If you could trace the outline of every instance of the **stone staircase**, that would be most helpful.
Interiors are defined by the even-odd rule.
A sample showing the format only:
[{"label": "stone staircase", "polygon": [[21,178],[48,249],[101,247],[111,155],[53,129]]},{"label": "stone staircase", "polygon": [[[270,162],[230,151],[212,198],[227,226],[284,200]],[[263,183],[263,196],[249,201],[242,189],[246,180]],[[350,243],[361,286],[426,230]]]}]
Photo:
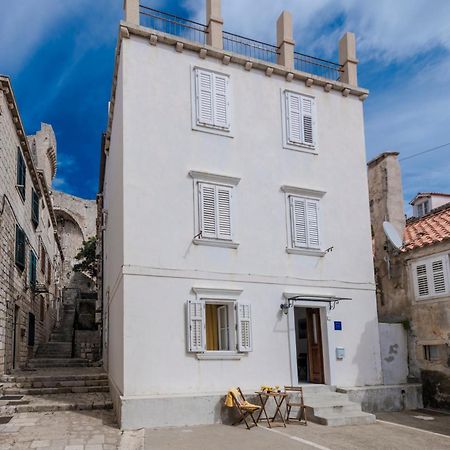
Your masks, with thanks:
[{"label": "stone staircase", "polygon": [[303,386],[305,403],[307,407],[307,419],[320,424],[331,426],[370,424],[375,423],[376,419],[375,415],[368,413],[362,411],[360,403],[350,401],[347,394],[336,392],[336,388],[332,386],[308,384]]},{"label": "stone staircase", "polygon": [[28,361],[28,367],[34,369],[52,367],[79,367],[88,366],[89,362],[83,359],[72,358],[73,336],[74,331],[75,309],[73,302],[64,303],[63,317],[59,326],[54,328],[47,343],[39,345],[35,357]]}]

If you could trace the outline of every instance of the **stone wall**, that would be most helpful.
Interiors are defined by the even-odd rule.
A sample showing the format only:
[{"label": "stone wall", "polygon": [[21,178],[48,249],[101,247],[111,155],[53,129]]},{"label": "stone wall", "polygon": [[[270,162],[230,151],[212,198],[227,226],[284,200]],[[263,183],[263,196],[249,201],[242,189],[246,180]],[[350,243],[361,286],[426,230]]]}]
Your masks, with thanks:
[{"label": "stone wall", "polygon": [[101,357],[101,345],[100,334],[98,330],[75,330],[75,338],[74,357],[86,359],[90,361],[98,361]]},{"label": "stone wall", "polygon": [[[39,344],[47,341],[52,328],[59,315],[61,304],[61,296],[58,282],[61,263],[61,256],[58,249],[48,205],[43,197],[44,185],[37,179],[35,160],[22,130],[19,126],[20,122],[10,83],[4,77],[0,77],[0,152],[1,156],[0,173],[0,375],[9,372],[14,368],[25,368],[28,359],[34,355]],[[23,269],[15,263],[16,240],[16,225],[25,232],[25,263]],[[23,199],[17,187],[17,157],[19,151],[26,161],[25,199]],[[31,187],[39,194],[39,221],[34,225],[31,219]],[[31,251],[36,255],[36,282],[45,293],[37,293],[30,284],[30,269]],[[38,145],[34,150],[38,155],[46,154],[47,148]],[[34,316],[34,344],[30,345],[30,334]],[[43,125],[47,130],[52,129],[50,125]]]}]

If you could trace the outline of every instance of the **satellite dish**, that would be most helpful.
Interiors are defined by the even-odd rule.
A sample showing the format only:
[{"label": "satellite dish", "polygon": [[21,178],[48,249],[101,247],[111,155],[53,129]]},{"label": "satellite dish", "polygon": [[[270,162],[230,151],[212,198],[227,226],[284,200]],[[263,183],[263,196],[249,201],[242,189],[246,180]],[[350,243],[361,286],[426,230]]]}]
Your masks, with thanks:
[{"label": "satellite dish", "polygon": [[399,234],[392,224],[389,222],[385,221],[384,223],[383,221],[383,228],[386,235],[390,243],[398,250],[403,246],[403,242]]}]

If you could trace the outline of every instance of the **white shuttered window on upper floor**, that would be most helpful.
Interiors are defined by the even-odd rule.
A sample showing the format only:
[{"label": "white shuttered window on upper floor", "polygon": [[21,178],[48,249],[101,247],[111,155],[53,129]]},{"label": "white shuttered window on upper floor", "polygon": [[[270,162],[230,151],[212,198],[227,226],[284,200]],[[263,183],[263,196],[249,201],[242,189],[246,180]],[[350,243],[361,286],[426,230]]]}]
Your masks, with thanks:
[{"label": "white shuttered window on upper floor", "polygon": [[285,91],[285,128],[286,144],[293,146],[303,146],[314,147],[316,143],[316,137],[315,102],[313,98],[289,91]]},{"label": "white shuttered window on upper floor", "polygon": [[198,68],[195,69],[196,103],[196,125],[216,128],[225,131],[229,131],[231,124],[230,85],[229,76]]},{"label": "white shuttered window on upper floor", "polygon": [[218,239],[227,240],[232,240],[232,187],[209,183],[202,183],[198,182],[199,208],[199,223],[202,238]]},{"label": "white shuttered window on upper floor", "polygon": [[319,207],[319,200],[299,197],[292,195],[289,198],[291,225],[291,234],[292,242],[291,244],[293,248],[303,248],[320,249]]},{"label": "white shuttered window on upper floor", "polygon": [[448,255],[442,255],[440,256],[416,261],[412,263],[412,272],[416,297],[417,300],[438,296],[450,295],[450,282],[449,259]]}]

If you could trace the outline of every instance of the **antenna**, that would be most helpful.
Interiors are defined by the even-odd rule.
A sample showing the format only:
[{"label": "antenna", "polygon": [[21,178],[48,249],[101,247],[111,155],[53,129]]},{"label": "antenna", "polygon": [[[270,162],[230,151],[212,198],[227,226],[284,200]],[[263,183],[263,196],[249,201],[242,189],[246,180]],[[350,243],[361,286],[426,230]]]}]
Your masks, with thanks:
[{"label": "antenna", "polygon": [[403,241],[397,231],[391,223],[387,221],[383,222],[383,228],[385,233],[388,240],[396,250],[400,250],[403,246]]}]

